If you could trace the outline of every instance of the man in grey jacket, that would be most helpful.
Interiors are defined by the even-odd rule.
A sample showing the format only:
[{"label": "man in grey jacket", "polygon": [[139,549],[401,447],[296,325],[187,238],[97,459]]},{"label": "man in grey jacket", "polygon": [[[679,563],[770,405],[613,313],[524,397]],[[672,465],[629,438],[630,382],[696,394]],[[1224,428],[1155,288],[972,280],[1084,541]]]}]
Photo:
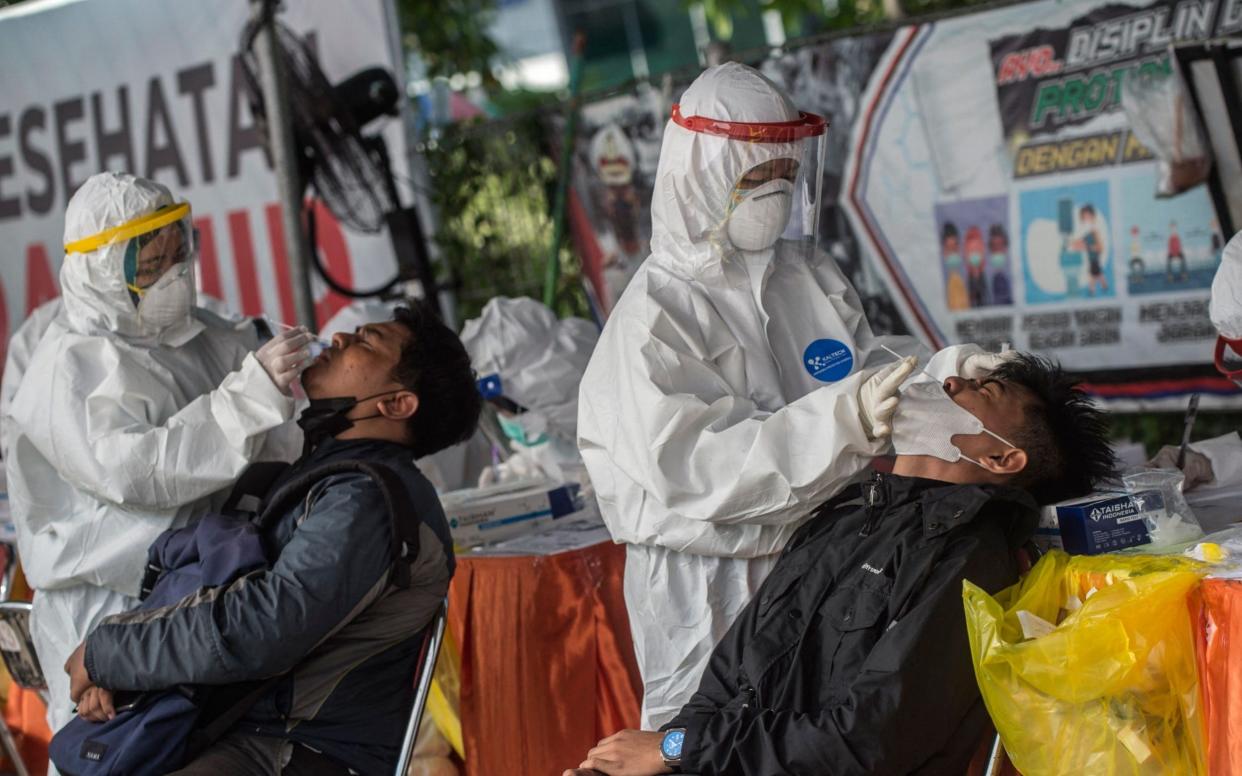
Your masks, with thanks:
[{"label": "man in grey jacket", "polygon": [[233,729],[178,773],[190,775],[391,773],[413,696],[412,679],[423,633],[447,591],[454,565],[449,531],[434,489],[413,464],[414,459],[467,439],[475,427],[480,406],[469,359],[458,338],[423,305],[398,310],[393,321],[360,327],[354,334],[340,334],[301,378],[311,404],[298,420],[307,434],[308,452],[276,481],[272,490],[325,463],[350,460],[382,463],[398,474],[421,521],[418,556],[411,562],[408,588],[394,584],[391,523],[382,490],[363,474],[331,475],[313,487],[306,498],[264,531],[276,560],[270,569],[248,575],[226,587],[204,589],[169,608],[124,613],[105,619],[66,664],[80,715],[100,721],[114,716],[112,691],[160,690],[183,684],[223,685],[282,676]]}]

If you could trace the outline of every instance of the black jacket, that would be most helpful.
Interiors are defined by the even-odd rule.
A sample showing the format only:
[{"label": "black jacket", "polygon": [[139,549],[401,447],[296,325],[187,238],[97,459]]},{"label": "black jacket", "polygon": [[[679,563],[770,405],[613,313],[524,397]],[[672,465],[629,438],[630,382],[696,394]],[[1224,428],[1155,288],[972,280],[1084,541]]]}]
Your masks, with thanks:
[{"label": "black jacket", "polygon": [[793,537],[773,571],[713,653],[696,694],[666,728],[686,728],[681,770],[706,776],[726,775],[962,774],[986,727],[986,715],[972,669],[962,597],[964,578],[994,594],[1017,580],[1016,550],[1033,534],[1039,514],[1026,492],[991,486],[958,485],[878,473],[871,481],[851,488],[829,503]]},{"label": "black jacket", "polygon": [[383,440],[329,440],[292,466],[272,485],[273,491],[307,471],[331,461],[356,460],[384,463],[399,476],[421,521],[418,556],[412,561],[410,587],[402,589],[392,583],[392,526],[380,486],[363,474],[332,475],[313,487],[303,502],[288,510],[263,534],[277,558],[272,568],[247,575],[226,588],[207,588],[165,609],[135,611],[108,617],[88,638],[86,656],[87,673],[101,686],[116,690],[158,690],[182,684],[232,684],[289,672],[239,723],[241,731],[301,741],[364,774],[390,774],[395,764],[413,696],[412,679],[424,630],[445,597],[454,566],[449,529],[435,491],[414,464],[410,449]]}]

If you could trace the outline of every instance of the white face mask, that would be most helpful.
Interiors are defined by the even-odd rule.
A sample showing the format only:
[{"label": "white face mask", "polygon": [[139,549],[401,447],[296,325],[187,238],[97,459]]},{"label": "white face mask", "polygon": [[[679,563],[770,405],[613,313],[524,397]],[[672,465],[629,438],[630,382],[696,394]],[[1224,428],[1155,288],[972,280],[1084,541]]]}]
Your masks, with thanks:
[{"label": "white face mask", "polygon": [[760,251],[771,247],[779,238],[788,224],[792,207],[794,184],[787,179],[777,178],[761,185],[748,192],[742,200],[734,206],[728,217],[727,234],[730,241],[737,248],[744,251]]},{"label": "white face mask", "polygon": [[935,381],[917,381],[903,388],[892,422],[894,448],[898,455],[928,455],[953,463],[959,460],[966,460],[986,469],[978,460],[967,457],[952,442],[953,436],[986,433],[1012,449],[1018,448],[985,427],[982,421],[958,404],[946,393],[942,384]]},{"label": "white face mask", "polygon": [[164,329],[184,321],[195,304],[196,298],[195,280],[191,262],[186,261],[168,269],[157,281],[145,290],[137,308],[138,317],[144,324],[159,330]]}]

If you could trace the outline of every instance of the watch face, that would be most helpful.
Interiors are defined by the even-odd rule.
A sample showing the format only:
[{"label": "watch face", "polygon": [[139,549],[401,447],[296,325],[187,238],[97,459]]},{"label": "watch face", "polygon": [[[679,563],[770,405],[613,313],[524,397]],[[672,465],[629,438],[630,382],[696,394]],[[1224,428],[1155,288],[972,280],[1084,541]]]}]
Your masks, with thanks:
[{"label": "watch face", "polygon": [[667,759],[674,760],[681,757],[685,736],[685,730],[672,730],[666,733],[662,741],[661,749],[663,756]]}]

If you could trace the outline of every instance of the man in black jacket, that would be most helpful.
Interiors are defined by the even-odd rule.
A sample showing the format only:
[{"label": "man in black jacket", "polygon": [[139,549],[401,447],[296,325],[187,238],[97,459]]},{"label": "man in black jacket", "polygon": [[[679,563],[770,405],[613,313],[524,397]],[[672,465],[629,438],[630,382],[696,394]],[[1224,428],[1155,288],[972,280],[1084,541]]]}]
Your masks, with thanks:
[{"label": "man in black jacket", "polygon": [[[1115,469],[1103,418],[1057,366],[1028,355],[1009,361],[980,383],[951,377],[943,386],[953,404],[943,408],[945,416],[963,409],[983,424],[981,432],[935,439],[938,420],[930,414],[926,429],[914,429],[905,449],[939,450],[941,456],[898,454],[891,474],[878,474],[832,499],[793,537],[772,573],[714,652],[695,695],[663,732],[624,731],[601,741],[580,766],[565,775],[647,776],[675,772],[714,775],[962,774],[986,729],[987,718],[973,674],[962,600],[963,579],[994,593],[1017,581],[1019,572],[1016,552],[1034,533],[1038,517],[1036,505],[1084,494]],[[901,404],[893,428],[899,454],[902,450]]]},{"label": "man in black jacket", "polygon": [[393,321],[360,327],[354,334],[340,334],[301,378],[311,403],[300,418],[310,450],[275,481],[272,492],[310,470],[338,460],[381,463],[397,475],[419,520],[417,555],[398,562],[409,564],[409,586],[395,583],[392,521],[380,486],[362,473],[332,474],[315,484],[304,499],[281,516],[263,534],[276,558],[272,568],[246,575],[225,588],[207,588],[168,608],[123,613],[103,620],[66,664],[80,715],[100,722],[114,715],[111,690],[161,690],[183,684],[224,685],[284,675],[226,736],[178,773],[190,776],[235,775],[391,774],[413,697],[412,678],[424,631],[445,596],[454,565],[449,529],[434,489],[414,464],[414,459],[467,439],[475,428],[481,405],[468,355],[458,339],[424,304],[398,310]]}]

